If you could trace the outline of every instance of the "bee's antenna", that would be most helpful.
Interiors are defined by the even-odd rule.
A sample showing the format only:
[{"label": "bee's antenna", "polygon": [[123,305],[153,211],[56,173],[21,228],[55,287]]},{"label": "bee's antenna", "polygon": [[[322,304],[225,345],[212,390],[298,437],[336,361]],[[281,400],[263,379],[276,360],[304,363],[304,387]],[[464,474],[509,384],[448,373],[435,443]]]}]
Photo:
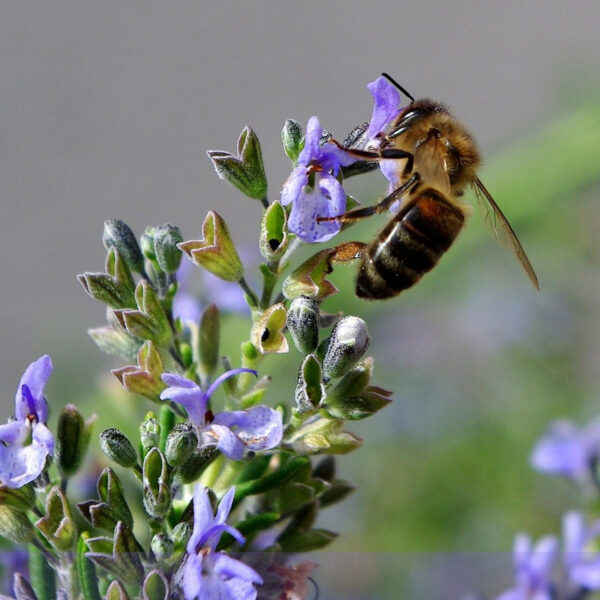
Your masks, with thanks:
[{"label": "bee's antenna", "polygon": [[384,72],[382,76],[389,80],[389,81],[403,93],[414,103],[415,101],[414,97],[404,88],[393,78],[388,74]]},{"label": "bee's antenna", "polygon": [[316,594],[313,599],[314,600],[318,600],[320,596],[320,590],[318,585],[315,580],[311,577],[309,576],[307,579],[312,583],[315,588],[315,594]]}]

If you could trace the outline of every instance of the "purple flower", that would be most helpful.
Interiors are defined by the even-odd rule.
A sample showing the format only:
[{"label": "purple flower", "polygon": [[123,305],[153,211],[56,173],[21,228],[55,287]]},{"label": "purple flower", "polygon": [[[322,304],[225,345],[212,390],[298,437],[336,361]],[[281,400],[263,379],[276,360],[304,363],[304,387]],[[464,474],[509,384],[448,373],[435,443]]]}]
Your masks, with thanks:
[{"label": "purple flower", "polygon": [[600,552],[591,548],[600,534],[600,521],[597,521],[587,528],[583,513],[572,511],[565,514],[563,519],[564,557],[565,567],[570,580],[578,585],[591,590],[600,590]]},{"label": "purple flower", "polygon": [[399,104],[400,100],[400,95],[399,91],[389,80],[382,76],[381,76],[366,86],[374,99],[375,103],[372,116],[366,134],[367,138],[371,139],[376,138],[378,134],[385,132],[392,120],[396,118],[400,112]]},{"label": "purple flower", "polygon": [[521,534],[516,536],[513,551],[513,556],[515,572],[514,576],[515,586],[499,596],[496,600],[553,600],[554,596],[552,592],[553,586],[551,579],[552,572],[558,553],[558,543],[555,538],[548,536],[541,538],[533,548],[530,539],[527,535]]},{"label": "purple flower", "polygon": [[[340,231],[342,224],[338,221],[317,221],[318,217],[335,217],[343,214],[346,206],[346,195],[342,186],[336,178],[341,166],[346,166],[357,160],[333,144],[321,144],[322,130],[317,117],[313,115],[307,125],[304,147],[298,158],[298,163],[284,184],[280,199],[282,206],[292,205],[288,223],[289,230],[294,233],[303,241],[309,243],[322,242],[330,239]],[[309,185],[310,175],[314,175],[314,184]]]},{"label": "purple flower", "polygon": [[[380,146],[380,134],[385,133],[393,120],[400,114],[402,108],[399,108],[400,96],[399,90],[385,77],[381,76],[366,86],[372,95],[375,103],[372,116],[366,134],[368,141],[366,146],[376,149]],[[380,170],[390,183],[389,193],[400,185],[398,159],[379,160]],[[390,210],[395,211],[400,203],[395,203]]]},{"label": "purple flower", "polygon": [[229,458],[235,460],[241,459],[246,448],[255,451],[266,450],[277,446],[282,438],[283,429],[281,414],[277,411],[262,405],[252,407],[247,410],[224,412],[213,415],[207,409],[209,399],[216,389],[225,379],[242,372],[249,372],[256,375],[256,371],[249,369],[233,369],[219,376],[205,392],[196,382],[176,374],[166,373],[162,375],[163,382],[170,386],[161,393],[161,399],[167,399],[177,402],[186,408],[190,421],[197,427],[201,445],[206,446],[214,445]]},{"label": "purple flower", "polygon": [[539,471],[562,476],[582,482],[590,481],[594,465],[600,455],[600,418],[596,418],[583,428],[579,428],[570,421],[562,420],[553,422],[548,430],[535,446],[530,458],[531,465]]},{"label": "purple flower", "polygon": [[245,540],[241,533],[233,527],[225,523],[231,509],[235,491],[232,487],[222,499],[214,516],[208,496],[208,490],[197,483],[194,493],[194,522],[193,531],[187,545],[187,557],[184,565],[182,586],[186,600],[255,600],[257,593],[254,584],[262,584],[263,580],[258,573],[244,563],[229,556],[222,551],[217,552],[216,547],[223,532],[227,532],[242,545]]},{"label": "purple flower", "polygon": [[54,438],[45,424],[48,416],[47,403],[44,394],[44,387],[52,372],[52,363],[50,357],[45,355],[29,365],[22,377],[15,398],[15,419],[0,426],[0,482],[9,487],[18,488],[37,478],[44,468],[47,455],[53,453],[54,445]]}]

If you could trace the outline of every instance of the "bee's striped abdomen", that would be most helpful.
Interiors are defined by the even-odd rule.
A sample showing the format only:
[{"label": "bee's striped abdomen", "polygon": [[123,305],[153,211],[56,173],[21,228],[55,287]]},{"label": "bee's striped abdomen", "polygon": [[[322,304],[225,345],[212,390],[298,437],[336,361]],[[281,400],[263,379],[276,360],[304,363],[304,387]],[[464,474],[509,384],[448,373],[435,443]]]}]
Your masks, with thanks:
[{"label": "bee's striped abdomen", "polygon": [[356,287],[356,292],[359,297],[377,299],[392,297],[415,284],[425,273],[432,269],[455,239],[463,226],[465,218],[463,210],[432,189],[426,189],[413,206],[400,218],[393,218],[383,230],[375,242],[368,247],[359,271]]}]

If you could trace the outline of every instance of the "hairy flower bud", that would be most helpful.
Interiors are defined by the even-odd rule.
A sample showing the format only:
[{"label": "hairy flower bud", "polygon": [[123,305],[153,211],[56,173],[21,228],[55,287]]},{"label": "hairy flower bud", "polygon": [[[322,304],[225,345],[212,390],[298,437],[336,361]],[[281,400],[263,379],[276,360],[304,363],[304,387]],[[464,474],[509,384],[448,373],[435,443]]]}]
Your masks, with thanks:
[{"label": "hairy flower bud", "polygon": [[163,272],[168,273],[174,273],[179,267],[181,260],[182,252],[176,245],[184,241],[179,228],[170,224],[166,224],[155,228],[154,241],[154,252],[158,263]]},{"label": "hairy flower bud", "polygon": [[285,307],[281,302],[270,307],[261,315],[256,320],[252,328],[250,335],[250,340],[261,354],[284,353],[288,353],[288,344],[283,332],[286,322],[286,311]]},{"label": "hairy flower bud", "polygon": [[198,442],[198,438],[194,428],[190,423],[181,423],[174,426],[167,436],[165,447],[165,456],[168,463],[174,467],[182,465],[188,460],[197,446]]},{"label": "hairy flower bud", "polygon": [[323,369],[326,376],[330,378],[338,378],[345,374],[360,358],[369,346],[370,340],[366,324],[362,319],[352,316],[345,316],[335,326],[330,336],[323,362]]},{"label": "hairy flower bud", "polygon": [[152,537],[150,546],[153,553],[159,562],[170,557],[173,554],[174,544],[167,534],[163,532],[159,532]]},{"label": "hairy flower bud", "polygon": [[300,296],[292,301],[287,313],[286,323],[295,345],[298,350],[303,353],[311,353],[317,348],[319,336],[319,308],[318,304],[314,299],[303,296]]},{"label": "hairy flower bud", "polygon": [[141,445],[146,453],[155,447],[159,447],[160,435],[160,424],[154,413],[148,412],[144,420],[140,425],[139,432],[140,430]]},{"label": "hairy flower bud", "polygon": [[152,448],[145,458],[142,469],[143,475],[143,496],[144,506],[149,515],[155,518],[159,518],[165,515],[169,509],[171,504],[171,495],[168,478],[168,466],[165,458],[158,448]]},{"label": "hairy flower bud", "polygon": [[299,413],[313,411],[318,408],[325,398],[325,389],[322,380],[321,366],[314,355],[310,354],[305,357],[302,363],[299,371],[295,394],[296,408]]},{"label": "hairy flower bud", "polygon": [[218,176],[236,187],[247,196],[254,199],[261,200],[266,197],[267,189],[267,183],[259,140],[254,131],[249,127],[245,127],[238,139],[236,156],[224,151],[208,151],[207,154],[211,160]]},{"label": "hairy flower bud", "polygon": [[287,230],[287,215],[285,210],[282,206],[279,201],[273,201],[265,211],[261,223],[259,245],[262,256],[269,261],[274,261],[281,257],[285,251],[288,245],[289,238]]},{"label": "hairy flower bud", "polygon": [[108,250],[115,248],[123,258],[133,272],[144,273],[144,265],[143,256],[135,236],[130,228],[122,221],[115,219],[109,219],[104,223],[103,242],[104,246]]},{"label": "hairy flower bud", "polygon": [[25,513],[21,511],[6,505],[0,505],[0,536],[1,536],[17,544],[23,544],[28,542],[32,537],[34,532],[33,525]]},{"label": "hairy flower bud", "polygon": [[0,506],[8,506],[22,511],[26,511],[31,508],[32,508],[35,503],[35,493],[32,484],[27,484],[19,488],[14,488],[0,484]]},{"label": "hairy flower bud", "polygon": [[202,225],[203,240],[193,240],[180,243],[178,247],[187,254],[194,263],[204,268],[218,277],[227,281],[239,281],[243,275],[243,266],[236,250],[228,228],[224,220],[215,211],[209,211]]},{"label": "hairy flower bud", "polygon": [[64,407],[59,417],[58,422],[56,444],[56,459],[57,465],[63,477],[68,477],[74,474],[78,469],[81,464],[89,443],[92,427],[95,420],[95,416],[91,418],[88,422],[84,422],[83,418],[75,406],[69,404]]},{"label": "hairy flower bud", "polygon": [[129,468],[135,466],[137,462],[137,455],[130,441],[122,432],[115,428],[107,428],[100,435],[100,447],[107,457],[123,467]]},{"label": "hairy flower bud", "polygon": [[168,582],[164,574],[156,569],[152,569],[148,574],[144,580],[142,587],[142,596],[143,600],[167,600],[169,593],[169,589]]},{"label": "hairy flower bud", "polygon": [[70,506],[65,495],[59,488],[55,486],[50,491],[46,499],[45,509],[46,516],[40,519],[35,523],[35,527],[41,532],[46,539],[57,551],[62,552],[70,551],[75,549],[77,542],[77,527],[73,518]]},{"label": "hairy flower bud", "polygon": [[304,145],[302,127],[300,123],[292,119],[287,119],[281,133],[282,142],[285,153],[295,166],[298,159],[298,157]]}]

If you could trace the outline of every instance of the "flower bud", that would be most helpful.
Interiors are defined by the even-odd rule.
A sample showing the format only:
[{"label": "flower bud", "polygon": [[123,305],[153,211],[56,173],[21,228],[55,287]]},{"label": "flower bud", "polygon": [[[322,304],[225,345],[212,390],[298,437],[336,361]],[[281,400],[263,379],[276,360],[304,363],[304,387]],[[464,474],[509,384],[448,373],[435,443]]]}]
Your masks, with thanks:
[{"label": "flower bud", "polygon": [[254,131],[249,127],[245,127],[238,139],[236,156],[224,151],[208,151],[207,154],[211,160],[218,176],[236,187],[247,196],[254,199],[261,200],[266,197],[267,189],[267,183],[259,140]]},{"label": "flower bud", "polygon": [[329,454],[344,454],[356,449],[362,445],[362,439],[349,432],[342,430],[343,421],[336,419],[331,419],[321,418],[316,421],[302,427],[292,435],[290,440],[292,447],[296,453],[301,455],[326,453]]},{"label": "flower bud", "polygon": [[198,354],[198,364],[201,375],[206,376],[211,376],[217,367],[219,355],[220,329],[220,320],[219,311],[216,305],[211,303],[204,310],[201,316],[198,334],[198,342],[197,346]]},{"label": "flower bud", "polygon": [[145,458],[142,469],[143,475],[143,496],[144,506],[148,514],[155,518],[162,518],[170,508],[171,504],[171,495],[168,478],[168,466],[165,458],[158,448],[152,448]]},{"label": "flower bud", "polygon": [[295,393],[296,409],[300,413],[315,411],[321,404],[325,398],[325,389],[322,380],[321,366],[313,354],[308,354],[302,362],[299,372]]},{"label": "flower bud", "polygon": [[168,558],[173,554],[174,544],[173,542],[166,533],[160,532],[153,536],[150,546],[153,553],[159,562]]},{"label": "flower bud", "polygon": [[0,506],[8,506],[24,512],[33,507],[35,503],[35,493],[32,484],[26,484],[19,488],[14,488],[3,485],[0,485]]},{"label": "flower bud", "polygon": [[174,546],[174,551],[177,553],[183,552],[185,549],[189,539],[192,533],[192,527],[186,522],[182,521],[175,526],[171,532],[171,538],[173,542]]},{"label": "flower bud", "polygon": [[181,423],[176,425],[169,433],[166,439],[165,452],[165,456],[167,461],[171,466],[175,467],[183,465],[190,457],[198,445],[198,438],[194,428],[190,423]]},{"label": "flower bud", "polygon": [[107,251],[114,247],[121,255],[132,271],[140,273],[144,273],[144,265],[143,256],[135,236],[129,227],[122,221],[115,219],[110,219],[104,222],[103,243]]},{"label": "flower bud", "polygon": [[329,281],[325,278],[333,271],[331,260],[335,250],[327,249],[319,252],[308,259],[290,275],[286,277],[282,285],[282,291],[285,297],[291,300],[300,296],[305,296],[321,300],[338,292],[337,288]]},{"label": "flower bud", "polygon": [[286,322],[286,311],[285,307],[281,302],[270,307],[261,315],[256,320],[251,330],[250,339],[252,343],[261,354],[284,353],[288,353],[288,344],[283,332]]},{"label": "flower bud", "polygon": [[274,261],[281,257],[288,245],[289,236],[287,230],[287,216],[286,212],[279,201],[273,201],[265,211],[261,223],[259,245],[262,256],[269,261]]},{"label": "flower bud", "polygon": [[193,240],[180,243],[178,247],[187,254],[194,263],[204,268],[218,277],[227,281],[239,281],[243,275],[243,266],[234,245],[228,228],[224,220],[215,211],[209,211],[202,225],[203,240]]},{"label": "flower bud", "polygon": [[299,296],[293,300],[288,310],[286,320],[287,326],[296,347],[302,353],[311,353],[317,348],[319,336],[319,308],[318,304],[314,299],[303,296]]},{"label": "flower bud", "polygon": [[59,552],[66,552],[75,549],[78,537],[76,524],[73,519],[72,512],[66,497],[62,491],[57,487],[53,487],[46,498],[46,516],[40,519],[35,523],[35,527],[40,531],[49,543]]},{"label": "flower bud", "polygon": [[140,425],[139,431],[140,431],[141,444],[145,452],[149,452],[152,448],[159,447],[160,439],[160,424],[154,413],[148,412],[144,420]]},{"label": "flower bud", "polygon": [[165,345],[170,341],[172,334],[171,327],[164,309],[155,291],[147,281],[141,280],[136,288],[135,294],[137,310],[130,309],[114,310],[113,313],[120,326],[130,334],[144,340],[151,340],[160,345]]},{"label": "flower bud", "polygon": [[101,449],[109,459],[126,468],[131,468],[137,464],[137,455],[130,441],[122,432],[115,428],[107,428],[100,435],[100,445]]},{"label": "flower bud", "polygon": [[60,415],[58,420],[55,458],[60,472],[63,477],[68,477],[74,474],[78,469],[81,464],[89,443],[92,427],[96,417],[92,417],[88,422],[84,422],[83,418],[75,406],[69,404],[64,407]]},{"label": "flower bud", "polygon": [[142,587],[142,596],[143,600],[167,600],[169,592],[168,583],[165,575],[156,569],[152,569],[148,574],[144,580]]},{"label": "flower bud", "polygon": [[6,505],[0,505],[0,536],[1,536],[17,544],[23,544],[29,541],[33,535],[33,526],[25,513],[21,511]]},{"label": "flower bud", "polygon": [[181,260],[182,252],[176,245],[183,242],[183,238],[178,227],[169,224],[165,224],[156,228],[154,238],[154,252],[158,263],[162,271],[166,273],[174,273],[179,267]]},{"label": "flower bud", "polygon": [[139,340],[129,334],[119,326],[115,327],[111,326],[104,326],[102,327],[89,329],[88,334],[96,344],[103,352],[117,356],[129,362],[134,361],[139,348]]},{"label": "flower bud", "polygon": [[127,391],[139,394],[149,399],[154,402],[160,402],[160,394],[166,387],[161,378],[163,371],[163,363],[155,343],[148,339],[140,348],[137,354],[137,366],[131,365],[125,366],[111,371]]},{"label": "flower bud", "polygon": [[105,600],[131,600],[126,590],[122,584],[118,580],[114,580],[108,587],[105,596]]},{"label": "flower bud", "polygon": [[335,326],[331,334],[323,362],[323,370],[326,376],[330,378],[338,378],[345,374],[360,358],[369,346],[370,340],[366,324],[362,319],[352,316],[342,317]]},{"label": "flower bud", "polygon": [[284,150],[289,159],[295,164],[304,145],[301,124],[292,119],[287,119],[281,132],[281,136]]},{"label": "flower bud", "polygon": [[177,469],[176,473],[179,479],[184,483],[190,483],[196,481],[200,475],[219,454],[219,451],[213,446],[210,446],[202,448],[197,447],[186,462]]}]

